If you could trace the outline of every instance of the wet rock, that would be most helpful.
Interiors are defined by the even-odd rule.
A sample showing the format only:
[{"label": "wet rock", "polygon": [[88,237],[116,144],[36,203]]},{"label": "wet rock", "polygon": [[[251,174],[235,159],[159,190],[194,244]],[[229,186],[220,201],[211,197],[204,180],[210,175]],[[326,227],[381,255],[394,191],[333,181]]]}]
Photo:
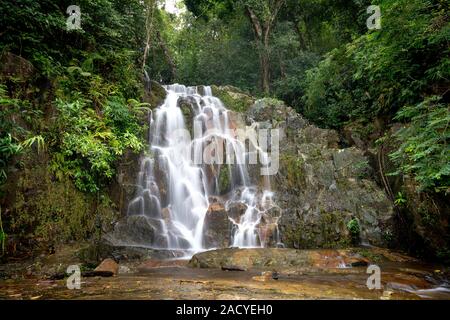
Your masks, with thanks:
[{"label": "wet rock", "polygon": [[227,265],[238,265],[244,268],[271,267],[275,266],[310,265],[309,254],[305,251],[300,251],[288,249],[238,249],[228,248],[226,249],[214,250],[194,255],[189,263],[189,267],[206,268],[220,268]]},{"label": "wet rock", "polygon": [[292,267],[301,268],[333,269],[351,267],[351,263],[367,264],[368,260],[362,257],[350,250],[306,250],[284,249],[270,248],[244,249],[228,248],[226,249],[212,250],[194,255],[190,261],[189,266],[195,268],[215,268],[220,269],[227,266],[239,266],[240,268],[251,269],[266,268],[275,269],[279,271],[286,270]]},{"label": "wet rock", "polygon": [[382,296],[379,298],[382,300],[390,300],[391,298],[394,293],[393,291],[388,290],[384,290]]},{"label": "wet rock", "polygon": [[264,247],[271,247],[275,248],[278,247],[279,243],[279,233],[278,224],[276,223],[268,223],[264,224],[262,223],[259,228],[260,241]]},{"label": "wet rock", "polygon": [[240,201],[232,201],[227,204],[227,208],[228,216],[232,219],[237,223],[241,222],[240,221],[240,218],[244,215],[247,209],[248,208],[246,204]]},{"label": "wet rock", "polygon": [[227,247],[230,245],[231,233],[231,223],[228,217],[227,210],[226,212],[225,207],[222,203],[216,202],[210,205],[206,214],[204,222],[204,246],[207,248],[214,248]]},{"label": "wet rock", "polygon": [[121,216],[126,216],[128,209],[128,205],[135,196],[138,190],[138,186],[136,186],[135,182],[137,178],[138,170],[136,170],[136,165],[139,161],[139,155],[129,150],[124,153],[117,165],[117,173],[116,177],[111,186],[110,197]]},{"label": "wet rock", "polygon": [[163,103],[166,97],[167,93],[165,89],[158,83],[155,81],[151,81],[150,84],[150,90],[146,90],[144,96],[144,102],[149,103],[151,108],[153,109],[157,107]]},{"label": "wet rock", "polygon": [[101,262],[101,264],[93,271],[100,272],[110,272],[114,274],[112,275],[117,275],[119,271],[119,265],[112,259],[106,259]]},{"label": "wet rock", "polygon": [[158,219],[152,219],[145,216],[137,215],[139,216],[129,216],[117,223],[113,231],[105,236],[105,239],[114,246],[146,246],[165,247],[167,240],[166,238],[162,236],[163,226],[163,221]]},{"label": "wet rock", "polygon": [[187,97],[181,97],[179,98],[177,103],[183,114],[187,128],[187,131],[188,129],[192,138],[193,136],[193,119],[196,113],[197,103],[197,101],[191,96]]}]

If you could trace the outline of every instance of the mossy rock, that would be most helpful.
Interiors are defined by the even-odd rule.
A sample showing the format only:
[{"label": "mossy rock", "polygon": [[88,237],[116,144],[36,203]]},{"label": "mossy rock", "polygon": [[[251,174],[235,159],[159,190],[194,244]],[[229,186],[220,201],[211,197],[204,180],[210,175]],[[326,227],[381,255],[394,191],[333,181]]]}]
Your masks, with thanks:
[{"label": "mossy rock", "polygon": [[231,179],[229,167],[227,165],[223,165],[220,169],[218,180],[219,188],[219,193],[221,194],[225,194],[231,191]]},{"label": "mossy rock", "polygon": [[144,101],[145,102],[149,103],[152,109],[156,108],[161,105],[164,101],[167,95],[167,93],[165,89],[158,83],[154,81],[151,81],[151,88],[150,92],[146,92],[145,94]]},{"label": "mossy rock", "polygon": [[211,86],[212,94],[221,100],[227,108],[233,111],[240,112],[245,112],[252,106],[255,101],[255,99],[249,95],[237,88],[230,86],[225,86],[221,87],[215,86]]},{"label": "mossy rock", "polygon": [[52,175],[47,161],[48,155],[30,154],[25,155],[22,159],[24,169],[11,175],[8,184],[9,191],[15,190],[6,195],[9,213],[3,221],[8,234],[14,236],[18,244],[23,243],[44,249],[48,247],[73,241],[82,241],[96,236],[99,222],[104,227],[109,226],[120,215],[106,194],[100,195],[98,204],[96,196],[85,194],[78,190],[68,176],[57,179]]},{"label": "mossy rock", "polygon": [[301,156],[297,156],[289,154],[282,154],[280,157],[280,166],[281,170],[286,170],[286,180],[285,182],[289,188],[301,188],[306,186],[305,174],[304,169],[304,162]]}]

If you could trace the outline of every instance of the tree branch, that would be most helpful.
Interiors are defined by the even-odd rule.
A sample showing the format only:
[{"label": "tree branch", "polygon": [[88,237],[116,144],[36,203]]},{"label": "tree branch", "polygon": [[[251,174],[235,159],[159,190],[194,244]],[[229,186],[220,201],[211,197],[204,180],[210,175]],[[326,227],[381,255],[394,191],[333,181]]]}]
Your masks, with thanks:
[{"label": "tree branch", "polygon": [[251,8],[248,6],[246,6],[246,10],[248,15],[249,15],[251,21],[256,35],[258,39],[261,39],[263,35],[263,31],[261,25],[261,24],[258,18]]}]

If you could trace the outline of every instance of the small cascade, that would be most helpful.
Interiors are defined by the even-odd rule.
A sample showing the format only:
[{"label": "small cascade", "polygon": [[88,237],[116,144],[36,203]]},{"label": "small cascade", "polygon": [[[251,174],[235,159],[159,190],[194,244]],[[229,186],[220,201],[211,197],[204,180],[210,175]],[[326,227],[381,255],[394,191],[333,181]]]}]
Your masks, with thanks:
[{"label": "small cascade", "polygon": [[[239,207],[240,211],[228,217],[231,223],[230,236],[230,247],[263,247],[268,245],[268,239],[275,243],[280,242],[277,221],[281,214],[273,199],[274,194],[270,189],[270,181],[266,176],[263,188],[256,183],[252,183],[246,163],[250,153],[235,131],[236,125],[230,117],[231,111],[226,108],[220,100],[212,95],[211,87],[191,87],[176,84],[165,86],[167,95],[164,103],[152,112],[150,119],[149,155],[141,160],[138,178],[138,188],[135,198],[129,203],[128,216],[145,216],[155,232],[152,243],[143,244],[149,247],[162,249],[200,251],[210,248],[204,237],[206,231],[205,220],[212,199],[222,201],[227,212],[233,207]],[[257,146],[253,147],[263,160],[268,156]],[[258,181],[262,180],[258,177],[251,177]]]}]

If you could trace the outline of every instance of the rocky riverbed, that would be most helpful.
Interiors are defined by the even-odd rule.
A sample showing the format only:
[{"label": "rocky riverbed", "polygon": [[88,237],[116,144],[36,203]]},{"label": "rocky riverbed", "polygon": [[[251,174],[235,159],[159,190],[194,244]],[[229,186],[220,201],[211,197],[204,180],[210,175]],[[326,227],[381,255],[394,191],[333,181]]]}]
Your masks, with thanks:
[{"label": "rocky riverbed", "polygon": [[[342,250],[250,249],[225,249],[209,251],[195,255],[191,259],[167,257],[174,256],[174,252],[161,252],[140,248],[120,248],[116,250],[117,258],[101,262],[103,273],[111,267],[111,274],[105,273],[101,276],[93,271],[98,265],[81,261],[79,247],[63,247],[54,254],[20,262],[10,262],[0,266],[0,299],[7,299],[218,299],[450,299],[450,288],[448,280],[448,270],[435,265],[428,265],[400,253],[378,248],[358,248]],[[67,277],[64,273],[68,265],[79,264],[82,272],[81,289],[71,290],[67,288]],[[369,290],[366,284],[368,279],[367,266],[377,264],[381,270],[381,289]]]}]

